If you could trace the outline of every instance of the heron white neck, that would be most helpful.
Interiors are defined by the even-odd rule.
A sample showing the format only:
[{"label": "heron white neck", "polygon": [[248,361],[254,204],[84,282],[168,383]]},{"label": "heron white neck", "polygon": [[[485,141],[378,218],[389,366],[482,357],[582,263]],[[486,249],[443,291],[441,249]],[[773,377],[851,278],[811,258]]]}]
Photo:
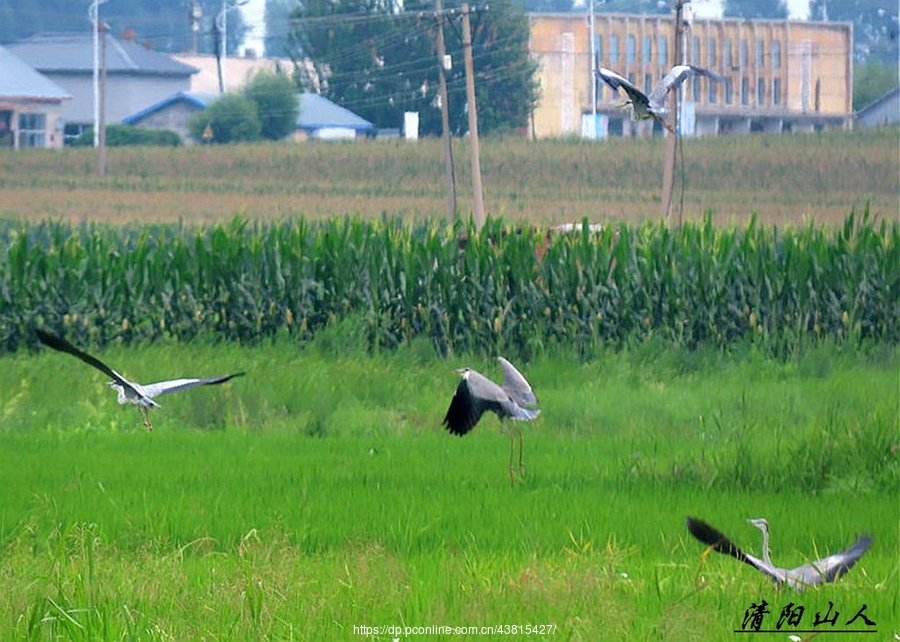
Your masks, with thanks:
[{"label": "heron white neck", "polygon": [[767,564],[771,566],[772,565],[770,557],[769,544],[769,534],[768,529],[766,524],[763,524],[759,526],[762,531],[763,538],[762,553],[763,561]]}]

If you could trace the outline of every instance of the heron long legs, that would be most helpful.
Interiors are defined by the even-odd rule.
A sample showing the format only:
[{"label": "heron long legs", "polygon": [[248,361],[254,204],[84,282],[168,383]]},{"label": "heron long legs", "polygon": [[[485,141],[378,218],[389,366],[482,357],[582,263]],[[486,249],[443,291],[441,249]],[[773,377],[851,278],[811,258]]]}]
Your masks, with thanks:
[{"label": "heron long legs", "polygon": [[676,132],[673,126],[663,118],[656,115],[653,117],[668,130],[671,134],[675,135]]},{"label": "heron long legs", "polygon": [[153,430],[152,424],[150,420],[149,413],[149,408],[142,405],[138,406],[144,420],[144,424],[145,428],[149,431]]},{"label": "heron long legs", "polygon": [[510,432],[509,436],[510,438],[510,453],[509,464],[508,469],[511,483],[514,483],[515,479],[513,462],[514,458],[514,446],[515,442],[514,435]]},{"label": "heron long legs", "polygon": [[523,462],[524,440],[524,436],[520,428],[516,427],[519,439],[519,472],[520,476],[524,478],[525,474],[525,470]]},{"label": "heron long legs", "polygon": [[525,469],[523,461],[524,443],[524,436],[519,426],[506,424],[505,428],[510,440],[509,474],[511,482],[515,482],[515,477],[516,467],[514,466],[515,456],[515,448],[516,438],[518,437],[519,446],[518,467],[518,472],[520,477],[524,478],[525,474]]}]

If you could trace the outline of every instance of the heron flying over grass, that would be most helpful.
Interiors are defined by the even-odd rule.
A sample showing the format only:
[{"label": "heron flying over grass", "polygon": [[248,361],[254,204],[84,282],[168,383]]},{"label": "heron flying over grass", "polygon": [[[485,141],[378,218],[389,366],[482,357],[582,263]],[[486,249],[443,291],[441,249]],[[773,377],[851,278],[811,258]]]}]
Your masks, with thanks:
[{"label": "heron flying over grass", "polygon": [[692,65],[675,65],[661,80],[648,96],[625,78],[614,71],[601,67],[595,70],[594,74],[615,90],[623,90],[627,96],[627,100],[622,106],[631,108],[632,121],[654,118],[659,122],[671,133],[675,134],[674,128],[664,119],[667,112],[666,99],[670,91],[677,88],[689,77],[695,75],[704,76],[714,81],[723,81],[725,78],[711,71]]},{"label": "heron flying over grass", "polygon": [[131,403],[138,406],[144,420],[144,425],[148,430],[152,430],[149,414],[149,408],[161,407],[154,401],[155,397],[200,385],[220,384],[246,373],[240,372],[226,376],[211,378],[184,378],[143,385],[131,382],[99,360],[77,348],[65,339],[42,330],[38,329],[36,333],[40,341],[52,349],[70,354],[99,370],[113,379],[107,384],[117,391],[119,404]]},{"label": "heron flying over grass", "polygon": [[[538,402],[530,385],[521,373],[508,361],[502,357],[497,357],[504,374],[502,387],[473,369],[465,368],[454,370],[462,377],[443,422],[447,429],[454,435],[462,436],[469,432],[478,422],[485,411],[490,411],[496,414],[505,428],[505,418],[517,421],[529,421],[540,415],[540,410],[529,407]],[[507,429],[510,440],[509,472],[511,481],[514,481],[514,453],[516,436],[519,442],[519,452],[518,469],[520,475],[524,476],[523,454],[524,438],[520,429],[514,424]]]},{"label": "heron flying over grass", "polygon": [[865,535],[859,537],[855,543],[845,550],[792,569],[785,569],[777,567],[771,562],[769,550],[769,534],[767,521],[761,518],[747,520],[761,530],[763,538],[762,560],[744,552],[720,532],[708,524],[698,519],[687,517],[687,528],[694,537],[708,546],[707,552],[710,550],[729,555],[755,568],[771,578],[778,587],[784,584],[800,592],[807,587],[835,581],[845,574],[862,556],[871,545],[872,537]]}]

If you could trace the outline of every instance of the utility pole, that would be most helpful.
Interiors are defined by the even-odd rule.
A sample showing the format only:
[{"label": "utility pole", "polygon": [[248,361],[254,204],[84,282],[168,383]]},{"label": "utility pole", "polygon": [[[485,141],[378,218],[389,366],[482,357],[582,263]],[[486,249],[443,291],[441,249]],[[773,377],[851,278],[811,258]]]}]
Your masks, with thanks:
[{"label": "utility pole", "polygon": [[472,178],[474,205],[473,217],[477,231],[484,227],[485,219],[480,158],[474,78],[474,69],[472,51],[472,40],[468,4],[464,2],[461,6],[462,20],[462,41],[464,52],[469,129],[471,150]]},{"label": "utility pole", "polygon": [[98,22],[98,28],[101,32],[100,43],[101,41],[101,66],[99,100],[99,119],[98,123],[99,127],[98,146],[98,176],[104,176],[106,171],[106,113],[107,63],[106,51],[107,49],[107,42],[106,37],[107,25],[102,22]]},{"label": "utility pole", "polygon": [[216,46],[216,50],[219,90],[221,94],[225,93],[225,84],[226,72],[225,68],[227,56],[227,13],[242,6],[247,4],[250,0],[243,0],[235,4],[229,5],[227,0],[222,0],[222,10],[217,14],[214,24],[217,39]]},{"label": "utility pole", "polygon": [[446,72],[450,69],[449,58],[446,53],[443,29],[444,19],[442,4],[442,0],[435,0],[435,7],[437,22],[436,45],[439,67],[439,93],[441,104],[442,128],[442,134],[445,164],[445,173],[447,184],[448,209],[451,220],[455,220],[457,216],[456,188],[449,119],[449,110],[446,77]]},{"label": "utility pole", "polygon": [[[674,134],[669,134],[667,138],[662,199],[662,214],[664,219],[669,221],[671,216],[676,158],[676,153],[679,135],[679,103],[678,96],[680,90],[670,91],[669,98],[669,112],[671,116],[671,123],[675,132]],[[675,12],[675,28],[673,60],[672,66],[682,64],[683,52],[683,10],[684,0],[673,0],[673,8]],[[679,212],[678,228],[682,225],[681,212]]]},{"label": "utility pole", "polygon": [[193,0],[188,11],[188,18],[192,34],[192,46],[191,53],[197,54],[198,48],[198,37],[200,26],[200,22],[202,18],[202,7],[198,0]]},{"label": "utility pole", "polygon": [[226,49],[226,12],[226,5],[225,0],[223,0],[223,8],[214,20],[216,58],[217,62],[218,85],[220,94],[225,94],[225,89],[224,72]]},{"label": "utility pole", "polygon": [[99,73],[99,61],[100,55],[99,48],[99,5],[109,0],[92,0],[88,12],[92,27],[93,51],[93,126],[94,133],[93,140],[93,146],[96,148],[99,144],[99,116],[100,112],[99,99],[100,88]]},{"label": "utility pole", "polygon": [[595,0],[588,0],[590,10],[589,17],[590,57],[589,72],[589,76],[591,84],[591,109],[592,117],[590,130],[592,139],[598,139],[597,122],[597,79],[595,72],[597,65],[597,55],[595,43],[596,39],[595,22]]}]

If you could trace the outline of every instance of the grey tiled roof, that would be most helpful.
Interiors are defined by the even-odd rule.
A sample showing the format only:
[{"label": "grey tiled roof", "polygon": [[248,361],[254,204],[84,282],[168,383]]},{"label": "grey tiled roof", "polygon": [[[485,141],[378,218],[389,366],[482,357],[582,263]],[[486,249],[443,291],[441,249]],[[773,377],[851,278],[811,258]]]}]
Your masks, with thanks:
[{"label": "grey tiled roof", "polygon": [[[83,33],[48,33],[35,35],[6,46],[15,54],[39,71],[46,73],[93,73],[93,40],[91,32]],[[145,75],[189,76],[197,72],[195,68],[176,61],[165,55],[148,49],[133,42],[119,40],[106,34],[106,66],[108,74],[127,73]]]},{"label": "grey tiled roof", "polygon": [[0,74],[0,98],[15,98],[57,102],[73,98],[67,92],[4,47],[0,45],[0,68],[4,72]]},{"label": "grey tiled roof", "polygon": [[297,122],[297,128],[311,130],[325,128],[345,128],[364,131],[373,129],[373,124],[357,115],[322,96],[312,93],[301,93],[299,99],[299,110]]}]

